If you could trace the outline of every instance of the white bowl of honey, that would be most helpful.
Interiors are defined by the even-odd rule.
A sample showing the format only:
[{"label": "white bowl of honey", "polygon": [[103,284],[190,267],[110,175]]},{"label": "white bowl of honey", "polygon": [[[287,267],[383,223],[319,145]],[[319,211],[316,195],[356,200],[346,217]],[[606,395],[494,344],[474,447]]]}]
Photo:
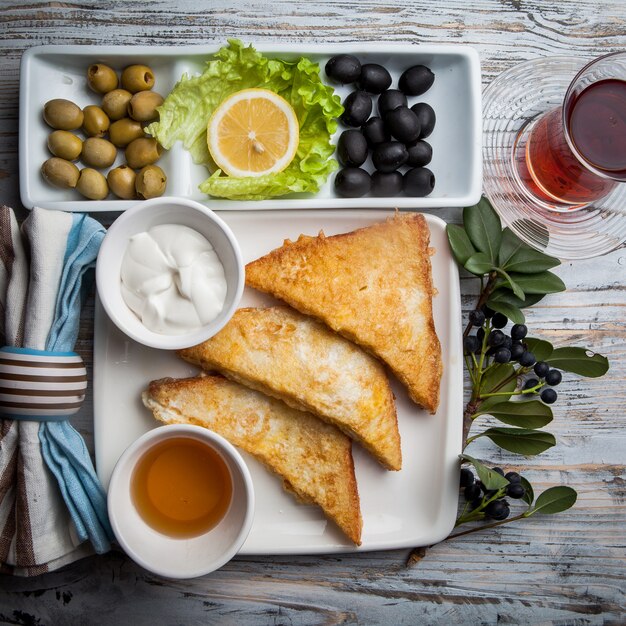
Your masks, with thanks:
[{"label": "white bowl of honey", "polygon": [[190,425],[165,425],[149,431],[128,447],[118,461],[111,478],[108,496],[109,517],[117,540],[126,553],[139,565],[156,574],[169,578],[191,578],[207,574],[220,568],[236,554],[246,539],[252,524],[254,508],[254,493],[249,471],[240,453],[222,437],[202,427]]}]

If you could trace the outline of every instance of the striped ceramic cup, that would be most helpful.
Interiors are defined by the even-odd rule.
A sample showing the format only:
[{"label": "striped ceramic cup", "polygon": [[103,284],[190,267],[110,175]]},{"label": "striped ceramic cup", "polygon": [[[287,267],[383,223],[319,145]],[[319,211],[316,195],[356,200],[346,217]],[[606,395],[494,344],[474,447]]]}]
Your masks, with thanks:
[{"label": "striped ceramic cup", "polygon": [[77,412],[80,408],[83,402],[87,385],[87,372],[81,357],[74,352],[50,352],[23,348],[5,347],[0,350],[0,413],[4,418],[48,421],[61,420]]}]

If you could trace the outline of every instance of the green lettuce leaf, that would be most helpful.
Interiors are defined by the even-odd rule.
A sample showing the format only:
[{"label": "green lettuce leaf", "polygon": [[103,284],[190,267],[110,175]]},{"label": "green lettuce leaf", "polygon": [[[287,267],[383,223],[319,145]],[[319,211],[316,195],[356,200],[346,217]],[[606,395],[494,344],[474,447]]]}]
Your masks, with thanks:
[{"label": "green lettuce leaf", "polygon": [[[202,75],[191,77],[185,74],[176,85],[159,108],[160,120],[151,124],[145,129],[168,150],[179,140],[189,150],[195,163],[206,165],[212,175],[199,186],[201,191],[213,196],[239,200],[264,199],[292,193],[317,193],[331,172],[337,168],[337,163],[332,157],[336,147],[329,140],[337,128],[337,120],[343,111],[339,96],[334,93],[334,89],[320,81],[318,64],[303,57],[293,62],[267,58],[250,46],[246,47],[238,40],[229,40],[228,45],[220,49],[208,63]],[[300,137],[297,153],[290,165],[282,172],[259,177],[236,178],[223,175],[210,158],[206,140],[206,129],[211,114],[227,96],[246,88],[265,88],[279,94],[291,104],[299,121]]]}]

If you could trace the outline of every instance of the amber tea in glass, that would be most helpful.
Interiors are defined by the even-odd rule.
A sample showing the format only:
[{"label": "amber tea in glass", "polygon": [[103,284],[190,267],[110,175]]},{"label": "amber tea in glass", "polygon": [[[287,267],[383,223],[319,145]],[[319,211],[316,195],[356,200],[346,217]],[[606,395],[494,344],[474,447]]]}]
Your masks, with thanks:
[{"label": "amber tea in glass", "polygon": [[608,195],[617,184],[626,181],[626,53],[613,53],[597,59],[583,68],[570,85],[562,106],[542,114],[520,133],[514,156],[517,173],[526,190],[545,205],[558,210],[568,210],[585,206]]}]

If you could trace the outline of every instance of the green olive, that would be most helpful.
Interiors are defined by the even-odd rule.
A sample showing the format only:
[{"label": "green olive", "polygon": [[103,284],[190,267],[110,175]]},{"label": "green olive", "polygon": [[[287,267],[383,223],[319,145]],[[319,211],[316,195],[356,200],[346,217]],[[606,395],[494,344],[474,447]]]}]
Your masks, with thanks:
[{"label": "green olive", "polygon": [[132,199],[136,197],[135,185],[136,179],[136,175],[135,171],[126,165],[122,165],[109,171],[107,175],[107,181],[110,189],[117,197],[124,199]]},{"label": "green olive", "polygon": [[136,139],[127,146],[125,152],[126,161],[131,168],[138,169],[154,163],[159,159],[162,152],[162,148],[156,139],[145,137]]},{"label": "green olive", "polygon": [[101,107],[110,119],[114,121],[121,119],[127,115],[127,107],[133,95],[128,91],[123,89],[114,89],[103,96]]},{"label": "green olive", "polygon": [[101,169],[109,167],[114,163],[117,155],[117,149],[111,142],[105,139],[97,137],[90,137],[84,141],[81,160],[85,165]]},{"label": "green olive", "polygon": [[95,92],[103,94],[116,89],[118,85],[118,78],[116,72],[109,66],[102,64],[91,64],[87,71],[87,79],[89,87]]},{"label": "green olive", "polygon": [[84,119],[82,127],[86,135],[93,137],[102,137],[109,129],[110,121],[103,109],[95,105],[88,105],[83,109]]},{"label": "green olive", "polygon": [[90,199],[97,200],[103,200],[108,194],[108,187],[106,179],[103,174],[92,168],[85,168],[80,171],[80,175],[75,188],[84,196]]},{"label": "green olive", "polygon": [[79,128],[83,123],[83,111],[74,103],[68,100],[62,99],[54,99],[47,102],[44,106],[44,110],[43,114],[45,122],[54,129],[65,130],[74,130]]},{"label": "green olive", "polygon": [[142,199],[148,199],[160,196],[165,192],[167,179],[165,174],[161,168],[155,165],[149,165],[142,168],[137,174],[135,183],[135,187],[138,197]]},{"label": "green olive", "polygon": [[62,130],[54,130],[48,137],[47,144],[49,149],[52,154],[68,161],[74,161],[80,156],[82,149],[83,142],[79,137],[68,131]]},{"label": "green olive", "polygon": [[74,164],[64,159],[57,157],[52,157],[44,162],[41,169],[42,174],[45,180],[54,186],[61,188],[72,188],[76,187],[79,176],[79,170]]},{"label": "green olive", "polygon": [[109,129],[109,137],[111,142],[118,147],[125,147],[133,141],[144,136],[143,128],[140,122],[127,118],[123,118],[112,123]]},{"label": "green olive", "polygon": [[133,93],[141,91],[149,90],[154,86],[155,78],[152,71],[148,66],[142,65],[132,65],[125,68],[122,73],[121,78],[122,87]]},{"label": "green olive", "polygon": [[147,122],[157,119],[159,114],[156,108],[163,103],[163,97],[155,91],[142,91],[133,95],[127,107],[128,115],[133,119],[142,122]]}]

